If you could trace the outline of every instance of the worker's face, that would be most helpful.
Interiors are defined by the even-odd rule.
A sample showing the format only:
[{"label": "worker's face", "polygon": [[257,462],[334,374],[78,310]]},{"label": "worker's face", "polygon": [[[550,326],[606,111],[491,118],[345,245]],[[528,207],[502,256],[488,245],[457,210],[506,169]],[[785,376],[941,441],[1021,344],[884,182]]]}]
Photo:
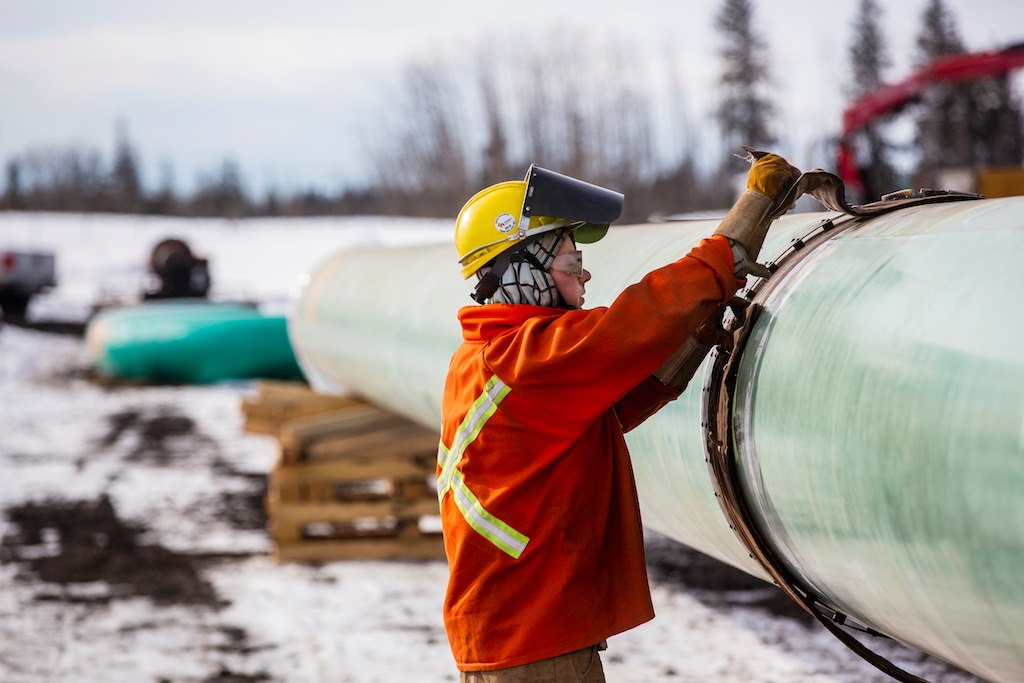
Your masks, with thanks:
[{"label": "worker's face", "polygon": [[571,308],[582,308],[584,301],[585,285],[591,278],[591,274],[583,268],[575,245],[570,238],[566,237],[562,240],[554,261],[551,267],[550,272],[558,290],[564,300]]}]

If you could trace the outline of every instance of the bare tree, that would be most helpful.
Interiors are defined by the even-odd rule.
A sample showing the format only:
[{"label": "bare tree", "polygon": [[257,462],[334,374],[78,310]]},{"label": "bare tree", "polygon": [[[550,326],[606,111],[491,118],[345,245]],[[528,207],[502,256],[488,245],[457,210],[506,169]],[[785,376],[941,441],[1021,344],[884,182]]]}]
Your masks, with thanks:
[{"label": "bare tree", "polygon": [[523,165],[531,161],[576,177],[618,188],[645,187],[657,173],[653,152],[653,115],[651,97],[640,78],[646,72],[637,57],[615,43],[606,44],[602,54],[595,55],[583,48],[581,41],[564,39],[560,42],[548,40],[546,45],[559,45],[557,49],[537,50],[523,63],[508,61],[504,65],[517,105],[509,115],[517,121],[510,127],[519,133],[513,140],[514,158],[523,160]]},{"label": "bare tree", "polygon": [[[373,195],[384,199],[389,212],[452,216],[472,193],[488,184],[522,176],[530,162],[627,193],[623,220],[644,220],[654,212],[684,211],[722,204],[721,196],[711,192],[713,180],[702,180],[691,150],[681,151],[666,163],[666,155],[654,152],[661,144],[655,123],[655,84],[647,82],[649,69],[639,55],[612,41],[606,41],[600,54],[588,49],[585,42],[563,34],[538,37],[536,50],[524,44],[514,53],[494,50],[493,44],[483,44],[471,58],[474,69],[457,62],[434,62],[407,67],[403,88],[391,102],[395,119],[382,143],[367,150],[380,181],[364,195],[349,194],[344,201],[363,202]],[[686,127],[689,123],[680,115],[672,124]],[[690,140],[696,137],[688,130],[677,137]]]},{"label": "bare tree", "polygon": [[485,138],[482,154],[482,166],[480,174],[481,186],[487,186],[507,179],[513,175],[509,146],[508,133],[509,119],[503,112],[505,111],[500,83],[498,82],[494,59],[486,55],[478,63],[477,82],[484,121]]},{"label": "bare tree", "polygon": [[[664,82],[659,89],[665,94],[667,119],[660,146],[663,155],[658,161],[663,165],[650,187],[649,207],[652,215],[672,215],[726,203],[732,198],[728,193],[720,200],[716,197],[709,196],[710,187],[704,182],[696,160],[698,141],[697,131],[687,111],[684,81],[673,52],[666,52],[664,63]],[[654,140],[660,139],[656,132]]]},{"label": "bare tree", "polygon": [[[608,52],[608,61],[603,76],[611,86],[601,104],[597,119],[606,128],[605,135],[607,154],[603,167],[606,178],[609,171],[614,171],[624,184],[642,185],[652,177],[656,171],[653,159],[653,132],[654,124],[651,97],[636,80],[643,70],[621,46]],[[602,79],[595,79],[593,84],[596,88]]]},{"label": "bare tree", "polygon": [[24,199],[27,207],[38,209],[60,211],[111,211],[112,206],[107,188],[106,175],[100,155],[97,151],[72,148],[33,148],[21,156],[20,163],[23,174]]},{"label": "bare tree", "polygon": [[582,67],[572,52],[570,41],[553,44],[549,51],[529,50],[519,69],[507,61],[502,64],[503,69],[512,68],[511,89],[516,94],[520,155],[525,159],[550,168],[557,168],[570,175],[583,175],[580,142],[572,139],[582,137],[582,115],[579,111],[578,93],[583,76]]},{"label": "bare tree", "polygon": [[449,216],[470,194],[484,184],[520,176],[531,162],[595,182],[612,178],[619,184],[636,184],[640,174],[651,171],[649,103],[633,82],[637,67],[621,52],[595,60],[574,41],[548,41],[546,50],[525,50],[514,57],[494,53],[484,45],[472,61],[477,65],[475,94],[460,86],[461,66],[436,62],[408,67],[397,110],[402,115],[385,144],[371,152],[380,177],[389,188],[395,206]]},{"label": "bare tree", "polygon": [[399,145],[390,151],[396,158],[391,161],[396,189],[417,195],[426,212],[442,216],[451,196],[464,196],[471,185],[468,165],[469,129],[462,115],[464,97],[457,75],[439,61],[428,63],[413,63],[406,67],[404,82],[404,101],[405,129],[398,132],[394,139]]}]

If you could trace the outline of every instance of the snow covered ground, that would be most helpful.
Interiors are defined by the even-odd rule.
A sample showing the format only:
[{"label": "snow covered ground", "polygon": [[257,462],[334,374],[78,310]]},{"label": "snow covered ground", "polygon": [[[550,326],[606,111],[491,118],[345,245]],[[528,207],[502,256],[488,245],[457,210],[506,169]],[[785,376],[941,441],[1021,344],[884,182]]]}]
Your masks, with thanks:
[{"label": "snow covered ground", "polygon": [[257,301],[272,307],[282,307],[297,277],[340,248],[359,245],[435,242],[451,238],[451,221],[376,217],[362,218],[253,219],[248,221],[91,214],[0,213],[0,247],[32,246],[52,250],[57,254],[58,286],[53,293],[40,297],[31,307],[36,317],[57,315],[84,317],[94,303],[137,294],[144,282],[150,250],[162,239],[173,237],[185,240],[196,254],[210,259],[213,298]]},{"label": "snow covered ground", "polygon": [[[81,338],[3,324],[0,328],[0,683],[214,681],[346,682],[458,680],[439,615],[448,570],[444,562],[339,562],[316,565],[278,565],[269,560],[261,500],[275,451],[271,439],[243,433],[240,401],[255,390],[251,381],[203,387],[109,385],[91,378]],[[651,535],[648,552],[657,619],[611,640],[603,661],[610,681],[855,683],[887,680],[789,605],[779,591],[668,540]],[[60,287],[32,303],[30,319],[84,319],[92,303],[109,292],[131,293],[141,281],[149,248],[163,237],[182,237],[212,262],[215,296],[256,299],[268,306],[282,306],[297,275],[340,247],[365,242],[394,243],[446,239],[450,222],[394,219],[203,221],[127,217],[0,214],[0,243],[53,247],[58,253]],[[931,680],[958,683],[977,680],[972,676],[891,643],[871,641],[882,653]]]}]

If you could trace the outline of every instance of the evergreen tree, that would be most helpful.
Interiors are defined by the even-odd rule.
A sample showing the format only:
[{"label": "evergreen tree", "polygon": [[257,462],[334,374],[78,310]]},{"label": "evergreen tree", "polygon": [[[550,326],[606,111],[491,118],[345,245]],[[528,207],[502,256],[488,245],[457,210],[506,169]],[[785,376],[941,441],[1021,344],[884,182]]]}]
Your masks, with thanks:
[{"label": "evergreen tree", "polygon": [[854,22],[854,37],[849,49],[852,80],[849,93],[854,97],[859,97],[875,89],[884,82],[884,71],[891,65],[885,41],[880,29],[881,11],[875,0],[861,0]]},{"label": "evergreen tree", "polygon": [[241,172],[237,163],[232,158],[225,158],[218,169],[212,176],[200,179],[198,189],[191,202],[191,214],[202,216],[218,216],[230,218],[240,218],[250,214],[250,203],[242,181]]},{"label": "evergreen tree", "polygon": [[970,84],[969,115],[969,134],[973,144],[972,153],[976,164],[983,167],[1020,166],[1024,160],[1024,121],[1019,100],[1014,96],[1008,75],[1004,74]]},{"label": "evergreen tree", "polygon": [[918,66],[925,66],[936,58],[964,52],[965,47],[957,29],[955,18],[941,0],[930,0],[922,16],[922,26],[916,40],[917,44],[917,57],[916,62]]},{"label": "evergreen tree", "polygon": [[[849,94],[855,99],[875,90],[884,83],[883,73],[891,64],[880,26],[881,20],[880,8],[874,0],[861,0],[854,22],[854,35],[849,50],[852,80],[849,86]],[[865,188],[866,200],[877,199],[880,195],[897,188],[897,175],[891,161],[891,147],[883,132],[884,122],[878,121],[867,125],[857,141],[860,145],[858,155]]]},{"label": "evergreen tree", "polygon": [[751,0],[726,0],[714,20],[722,39],[721,57],[723,62],[720,81],[721,95],[716,115],[727,142],[732,145],[747,144],[759,147],[767,147],[777,141],[769,126],[774,113],[774,106],[764,91],[769,78],[766,42],[755,30]]},{"label": "evergreen tree", "polygon": [[128,135],[127,124],[123,121],[119,121],[116,126],[115,133],[115,149],[113,166],[111,176],[111,187],[116,210],[127,212],[137,212],[141,210],[144,203],[144,195],[138,165],[136,153]]},{"label": "evergreen tree", "polygon": [[[1024,157],[1024,132],[1022,126],[1021,106],[1014,96],[1008,78],[1004,75],[955,85],[938,85],[926,93],[922,110],[917,122],[917,141],[921,154],[920,165],[924,172],[944,167],[962,167],[1019,165]],[[919,66],[927,65],[936,59],[965,52],[966,48],[956,27],[955,19],[941,0],[930,0],[922,17],[922,27],[917,39],[917,62]]]},{"label": "evergreen tree", "polygon": [[[968,94],[966,85],[937,84],[925,93],[917,123],[916,141],[920,156],[919,166],[926,174],[934,169],[946,167],[969,166],[973,164],[968,122]],[[952,15],[941,0],[930,0],[922,16],[922,23],[917,39],[917,50],[915,61],[918,67],[925,67],[937,58],[963,53],[965,48]]]},{"label": "evergreen tree", "polygon": [[11,209],[19,209],[24,208],[21,164],[19,160],[15,159],[11,159],[8,163],[6,169],[6,187],[4,196],[0,204],[0,208]]},{"label": "evergreen tree", "polygon": [[213,188],[214,194],[214,209],[215,215],[233,218],[242,217],[248,213],[248,199],[242,183],[241,172],[237,162],[229,158],[223,161],[220,172],[220,178],[216,180]]},{"label": "evergreen tree", "polygon": [[165,159],[160,166],[160,179],[157,190],[152,194],[147,203],[147,213],[160,214],[174,214],[179,212],[178,199],[175,187],[174,170],[170,161]]}]

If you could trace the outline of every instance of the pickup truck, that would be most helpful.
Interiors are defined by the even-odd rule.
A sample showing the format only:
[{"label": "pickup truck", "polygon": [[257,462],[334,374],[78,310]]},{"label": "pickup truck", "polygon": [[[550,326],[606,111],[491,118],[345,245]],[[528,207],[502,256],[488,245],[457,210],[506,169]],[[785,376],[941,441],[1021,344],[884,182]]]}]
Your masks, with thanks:
[{"label": "pickup truck", "polygon": [[55,261],[54,253],[48,251],[4,248],[0,247],[0,308],[7,317],[23,317],[32,296],[46,289],[56,285]]}]

